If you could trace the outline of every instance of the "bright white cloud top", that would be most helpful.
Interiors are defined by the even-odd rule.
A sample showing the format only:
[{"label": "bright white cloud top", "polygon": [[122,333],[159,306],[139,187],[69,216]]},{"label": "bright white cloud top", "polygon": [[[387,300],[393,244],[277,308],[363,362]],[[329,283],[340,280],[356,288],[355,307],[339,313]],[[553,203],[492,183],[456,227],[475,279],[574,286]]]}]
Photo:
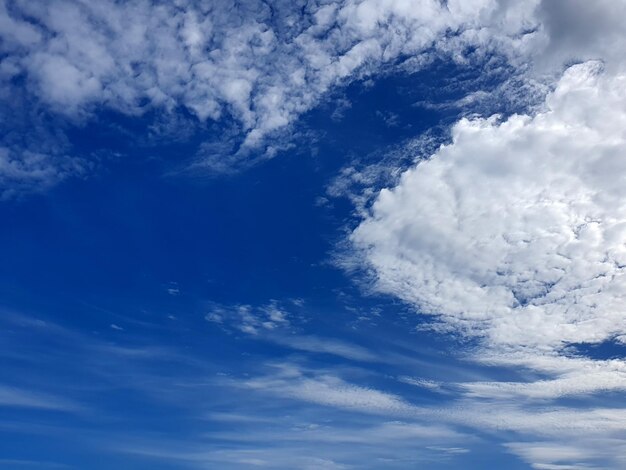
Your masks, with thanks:
[{"label": "bright white cloud top", "polygon": [[591,62],[570,67],[546,101],[546,109],[533,117],[514,115],[502,122],[496,118],[463,120],[454,126],[451,144],[443,146],[431,159],[406,172],[395,189],[381,191],[372,209],[372,216],[359,226],[352,237],[377,272],[379,288],[416,304],[422,312],[442,315],[442,320],[455,328],[484,336],[495,346],[512,348],[525,347],[557,349],[569,343],[605,341],[626,333],[626,319],[623,314],[626,291],[626,177],[626,97],[624,76],[602,77],[599,63]]}]

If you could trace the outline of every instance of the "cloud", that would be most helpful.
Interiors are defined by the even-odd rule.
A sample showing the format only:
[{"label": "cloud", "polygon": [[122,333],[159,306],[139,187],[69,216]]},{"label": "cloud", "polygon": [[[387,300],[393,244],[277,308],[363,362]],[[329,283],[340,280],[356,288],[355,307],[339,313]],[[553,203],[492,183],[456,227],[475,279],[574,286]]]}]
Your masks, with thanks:
[{"label": "cloud", "polygon": [[176,296],[180,295],[181,291],[180,287],[179,286],[176,282],[170,282],[165,288],[168,294],[172,296]]},{"label": "cloud", "polygon": [[559,64],[577,62],[593,59],[600,59],[605,60],[610,68],[616,68],[624,62],[623,50],[626,45],[626,36],[620,23],[619,18],[626,13],[626,3],[622,1],[601,0],[591,4],[582,0],[572,1],[543,1],[539,3],[536,12],[537,17],[542,26],[542,32],[538,37],[539,48],[535,51],[535,66],[539,71],[554,70],[554,65]]},{"label": "cloud", "polygon": [[212,303],[209,304],[209,311],[205,316],[206,321],[231,327],[248,334],[257,335],[262,332],[266,332],[281,328],[288,328],[290,325],[289,315],[276,301],[272,301],[267,304],[258,307],[254,307],[249,305],[233,305],[229,306]]},{"label": "cloud", "polygon": [[0,146],[0,200],[7,199],[25,192],[39,191],[47,189],[70,176],[77,176],[84,173],[86,165],[78,159],[60,155],[54,155],[26,150]]},{"label": "cloud", "polygon": [[467,334],[483,336],[493,347],[528,347],[557,349],[568,343],[600,342],[623,333],[626,328],[619,304],[626,293],[623,268],[626,262],[622,233],[626,225],[623,160],[626,149],[626,113],[625,76],[603,76],[597,61],[570,67],[546,102],[546,110],[534,116],[515,115],[500,123],[497,117],[459,121],[452,130],[452,143],[441,147],[429,160],[404,173],[394,190],[382,189],[369,215],[350,237],[373,270],[378,290],[391,293],[416,305],[422,313],[437,315],[444,324]]},{"label": "cloud", "polygon": [[369,388],[348,383],[338,377],[327,374],[308,374],[297,366],[293,364],[278,364],[276,374],[256,378],[246,381],[243,385],[248,388],[259,391],[276,394],[294,399],[348,410],[392,416],[403,416],[415,414],[416,408],[396,395]]},{"label": "cloud", "polygon": [[[497,93],[500,101],[508,96],[525,105],[533,105],[541,93],[529,85],[533,78],[552,75],[573,60],[605,58],[619,62],[624,39],[618,13],[626,7],[620,2],[571,3],[562,1],[496,2],[490,0],[454,1],[422,0],[418,8],[409,0],[380,1],[310,2],[305,7],[281,0],[271,6],[263,1],[199,3],[185,0],[170,4],[139,0],[121,3],[110,0],[93,3],[76,0],[1,1],[0,6],[0,91],[4,107],[17,94],[24,94],[22,107],[37,108],[61,121],[80,124],[93,119],[106,109],[137,117],[156,110],[178,122],[183,108],[200,122],[213,121],[224,123],[225,142],[205,142],[192,165],[194,171],[229,172],[290,147],[289,127],[305,112],[315,107],[332,89],[385,70],[402,62],[406,71],[427,66],[434,57],[443,57],[458,63],[480,62],[485,70],[502,70],[503,62],[492,60],[495,54],[517,69],[521,79]],[[48,177],[41,183],[30,169],[30,188],[45,188],[73,173],[62,170],[67,162],[38,148],[29,150],[46,156],[48,171],[65,176]],[[22,148],[13,149],[15,165],[27,167],[32,159]],[[10,119],[2,126],[30,136],[27,126],[17,129]]]},{"label": "cloud", "polygon": [[5,385],[0,385],[0,406],[7,407],[28,408],[59,411],[70,412],[76,412],[81,410],[81,406],[65,399]]},{"label": "cloud", "polygon": [[[452,130],[452,142],[402,175],[396,188],[381,191],[369,214],[350,237],[371,272],[377,290],[400,297],[434,319],[433,327],[441,331],[453,331],[479,340],[479,346],[470,357],[486,364],[521,368],[529,373],[517,381],[483,381],[455,384],[475,409],[467,418],[477,427],[494,427],[532,436],[548,434],[558,438],[566,434],[580,438],[590,433],[605,437],[621,431],[625,421],[624,410],[576,408],[537,412],[534,403],[626,389],[624,360],[597,360],[575,356],[565,346],[575,343],[599,343],[624,334],[623,299],[626,293],[624,231],[626,224],[623,159],[626,154],[626,99],[624,74],[603,73],[600,63],[589,62],[570,67],[546,101],[544,110],[533,116],[515,115],[503,121],[496,117],[459,121]],[[491,402],[488,416],[481,411],[485,399]],[[467,411],[450,411],[457,419]],[[580,461],[593,460],[592,454]]]},{"label": "cloud", "polygon": [[408,376],[402,376],[397,378],[399,382],[401,382],[432,391],[441,392],[442,390],[442,383],[433,380],[421,378],[417,378]]},{"label": "cloud", "polygon": [[232,149],[216,155],[202,146],[193,168],[228,172],[261,154],[269,158],[289,143],[267,141],[273,135],[287,136],[284,132],[304,113],[316,106],[329,90],[374,73],[403,60],[409,67],[422,67],[434,53],[461,62],[469,60],[465,53],[470,45],[474,57],[486,56],[493,51],[511,58],[523,55],[535,33],[524,34],[540,21],[535,16],[535,1],[515,6],[484,0],[470,2],[423,0],[417,9],[412,1],[309,2],[306,6],[280,1],[271,6],[263,1],[199,3],[185,0],[170,4],[146,0],[86,2],[77,0],[4,1],[0,1],[0,86],[5,102],[19,91],[24,93],[27,107],[38,107],[56,118],[78,125],[93,119],[105,109],[137,117],[155,109],[169,115],[174,123],[183,108],[200,122],[217,121],[235,130],[226,146]]},{"label": "cloud", "polygon": [[[504,431],[539,444],[512,444],[509,448],[536,468],[619,468],[623,465],[607,443],[623,438],[624,408],[597,408],[590,395],[624,391],[626,363],[622,358],[607,360],[586,357],[567,346],[620,341],[626,331],[623,307],[626,291],[626,195],[625,186],[626,154],[626,65],[609,52],[606,61],[587,61],[571,66],[563,74],[541,108],[531,114],[466,118],[456,122],[451,131],[451,141],[403,173],[394,187],[380,191],[358,225],[349,238],[354,250],[352,264],[363,266],[374,290],[403,299],[437,332],[458,334],[476,341],[468,358],[489,365],[512,368],[518,379],[449,383],[447,389],[457,389],[463,408],[444,409],[442,419],[494,432]],[[563,406],[563,397],[581,400]],[[575,440],[576,446],[568,445],[567,439]]]},{"label": "cloud", "polygon": [[304,320],[300,312],[303,305],[301,300],[290,301],[291,305],[289,311],[285,307],[285,302],[272,301],[267,304],[259,306],[243,305],[224,305],[209,303],[209,311],[204,317],[206,321],[220,325],[226,329],[235,329],[258,339],[298,351],[320,354],[327,354],[353,361],[370,362],[394,362],[398,360],[398,355],[379,354],[364,347],[334,338],[312,335],[304,335],[299,333],[299,324]]},{"label": "cloud", "polygon": [[[153,106],[186,106],[201,119],[217,119],[226,111],[231,112],[248,132],[247,142],[252,146],[268,132],[286,125],[296,116],[310,107],[330,87],[362,67],[391,60],[402,54],[420,53],[448,29],[476,19],[473,11],[451,2],[445,9],[437,1],[425,1],[420,9],[412,8],[411,2],[348,2],[342,5],[314,4],[304,10],[287,6],[279,15],[263,2],[251,2],[245,5],[208,4],[203,6],[190,2],[169,5],[138,1],[122,4],[108,1],[94,5],[76,1],[42,1],[35,4],[17,1],[9,10],[3,1],[2,20],[7,25],[5,51],[19,58],[18,64],[30,79],[32,89],[45,102],[60,112],[73,114],[87,112],[91,106],[102,104],[129,113],[141,113],[145,99]],[[477,11],[488,9],[488,2],[475,2]]]},{"label": "cloud", "polygon": [[[596,468],[600,467],[578,466],[567,462],[576,462],[589,457],[590,453],[590,449],[581,448],[577,446],[573,446],[561,445],[553,443],[511,443],[506,446],[514,453],[520,456],[533,465],[533,468],[542,469],[556,469],[567,468],[569,469]],[[551,462],[561,462],[561,464],[555,464]]]},{"label": "cloud", "polygon": [[246,429],[246,433],[229,431],[209,433],[207,437],[229,443],[228,448],[206,450],[206,443],[165,441],[157,442],[134,442],[132,438],[114,447],[115,451],[153,458],[210,465],[219,464],[221,468],[239,468],[243,465],[276,468],[304,468],[308,469],[331,468],[375,468],[386,467],[396,468],[449,460],[450,456],[467,450],[460,447],[446,447],[445,443],[467,441],[467,437],[442,426],[391,421],[353,422],[340,426],[303,422],[281,430],[261,428]]},{"label": "cloud", "polygon": [[291,335],[289,336],[273,336],[269,338],[270,340],[297,350],[318,353],[330,354],[352,360],[368,362],[381,362],[384,360],[381,356],[374,353],[365,348],[339,340],[324,337],[312,336]]},{"label": "cloud", "polygon": [[478,361],[499,365],[517,366],[522,365],[536,372],[548,375],[549,379],[540,379],[529,382],[483,381],[469,382],[458,384],[468,396],[487,398],[524,398],[534,400],[543,400],[578,395],[588,395],[596,393],[616,392],[626,390],[626,364],[622,359],[606,360],[596,360],[566,356],[558,357],[524,353],[520,355],[505,356],[498,360],[493,360],[482,357],[477,357]]}]

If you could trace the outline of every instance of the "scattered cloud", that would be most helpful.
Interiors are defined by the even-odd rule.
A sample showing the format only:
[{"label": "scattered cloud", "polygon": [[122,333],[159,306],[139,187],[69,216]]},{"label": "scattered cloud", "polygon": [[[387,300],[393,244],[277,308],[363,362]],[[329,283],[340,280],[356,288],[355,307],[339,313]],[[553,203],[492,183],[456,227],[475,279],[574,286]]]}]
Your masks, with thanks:
[{"label": "scattered cloud", "polygon": [[382,357],[365,348],[339,340],[330,338],[315,336],[289,335],[291,336],[274,336],[269,339],[279,344],[285,345],[293,349],[315,353],[329,354],[345,358],[351,360],[369,362],[379,362],[383,361]]},{"label": "scattered cloud", "polygon": [[208,308],[209,312],[204,317],[206,321],[234,328],[246,334],[257,335],[261,332],[274,330],[278,328],[288,328],[290,325],[289,314],[277,302],[273,301],[265,305],[257,307],[249,305],[236,305],[228,306],[212,303],[210,303]]},{"label": "scattered cloud", "polygon": [[[518,381],[479,381],[454,384],[468,401],[466,411],[453,411],[457,418],[464,415],[476,426],[503,429],[527,435],[575,436],[586,446],[586,432],[606,439],[619,433],[624,425],[624,409],[563,408],[551,411],[536,411],[536,403],[624,390],[626,364],[623,359],[604,360],[579,356],[567,345],[610,341],[626,332],[623,314],[625,250],[622,231],[626,221],[622,155],[626,154],[626,112],[625,77],[618,66],[592,61],[568,67],[541,111],[533,115],[462,119],[453,127],[451,141],[401,175],[395,188],[382,190],[350,238],[359,260],[367,267],[375,289],[403,299],[420,313],[432,317],[431,327],[438,332],[454,332],[479,341],[471,359],[487,364],[520,368],[528,373]],[[594,452],[570,454],[559,439],[557,446],[514,447],[538,468],[598,461]],[[492,401],[489,414],[479,418],[478,403]]]},{"label": "scattered cloud", "polygon": [[179,287],[174,283],[166,289],[168,294],[172,296],[178,296],[180,293],[181,292]]},{"label": "scattered cloud", "polygon": [[623,333],[625,326],[616,306],[619,301],[624,252],[620,235],[624,217],[621,206],[624,197],[620,164],[626,141],[621,127],[626,119],[625,98],[622,94],[624,77],[602,76],[599,63],[591,62],[571,67],[546,102],[549,109],[533,117],[516,115],[500,123],[497,117],[461,121],[453,128],[453,141],[430,158],[403,174],[397,188],[381,191],[370,214],[350,237],[374,271],[378,290],[392,293],[416,305],[422,313],[437,314],[445,324],[464,332],[485,337],[493,347],[512,348],[531,347],[557,349],[568,343],[602,341]]},{"label": "scattered cloud", "polygon": [[338,377],[326,374],[316,374],[312,375],[307,373],[294,364],[277,364],[274,374],[245,381],[242,385],[251,389],[279,395],[290,398],[348,410],[392,416],[401,416],[412,415],[416,410],[413,406],[398,396],[371,388],[350,384]]},{"label": "scattered cloud", "polygon": [[[2,104],[15,108],[32,109],[55,119],[54,130],[64,127],[59,122],[81,125],[94,120],[104,109],[137,118],[154,109],[169,116],[176,127],[182,108],[202,123],[210,121],[225,124],[219,133],[228,137],[223,141],[202,144],[191,166],[199,171],[227,172],[261,158],[267,158],[292,145],[285,131],[304,113],[314,107],[333,89],[402,62],[405,70],[426,66],[434,54],[462,64],[499,53],[520,68],[528,51],[552,44],[538,26],[541,19],[555,23],[549,32],[559,32],[557,14],[535,1],[517,5],[480,0],[470,2],[426,0],[417,9],[411,1],[379,2],[372,0],[336,3],[312,2],[303,7],[284,1],[273,7],[260,0],[242,3],[209,2],[201,5],[187,0],[170,5],[143,0],[121,3],[109,0],[93,4],[78,0],[43,0],[36,2],[0,2],[1,45],[0,82]],[[67,169],[78,164],[76,159],[48,154],[41,147],[32,154],[17,147],[0,167],[14,176],[7,187],[26,185],[41,190],[76,172]],[[348,103],[340,101],[334,118],[338,119]],[[14,120],[6,120],[2,127],[17,131]],[[26,139],[32,132],[25,123],[19,130]],[[394,115],[383,117],[391,125],[396,125]],[[50,126],[43,117],[35,119],[43,127]]]},{"label": "scattered cloud", "polygon": [[432,391],[442,391],[442,383],[432,380],[428,379],[411,377],[407,376],[398,377],[398,381],[418,387],[426,389]]},{"label": "scattered cloud", "polygon": [[[420,327],[466,338],[458,353],[474,365],[506,371],[500,378],[424,379],[422,370],[384,371],[395,358],[334,337],[302,333],[295,326],[301,301],[206,306],[205,321],[287,348],[309,358],[325,353],[343,359],[342,366],[324,369],[283,362],[248,373],[199,383],[175,370],[175,386],[150,372],[147,361],[202,366],[161,346],[114,344],[33,319],[2,318],[13,345],[24,331],[47,336],[37,347],[68,343],[78,363],[64,361],[61,370],[75,372],[76,363],[112,386],[123,373],[126,387],[184,406],[186,397],[207,389],[232,392],[236,399],[272,396],[287,404],[302,402],[313,410],[378,419],[374,425],[340,427],[304,420],[293,425],[291,431],[238,436],[220,429],[211,436],[224,442],[284,442],[390,446],[371,467],[414,464],[415,460],[398,461],[393,443],[423,440],[425,451],[450,457],[468,452],[457,429],[475,429],[504,443],[506,449],[537,469],[624,468],[626,411],[613,396],[626,390],[626,360],[585,357],[571,345],[625,342],[626,324],[623,308],[626,291],[626,78],[625,3],[603,0],[496,2],[489,0],[410,1],[278,2],[191,2],[47,0],[0,2],[0,134],[0,200],[48,188],[67,178],[84,174],[92,167],[84,157],[74,157],[67,130],[94,123],[104,111],[136,118],[159,112],[149,131],[165,140],[220,123],[218,140],[199,143],[188,169],[225,174],[293,147],[293,124],[338,88],[358,79],[368,88],[368,77],[391,69],[413,71],[432,65],[437,57],[459,64],[479,63],[488,70],[508,69],[490,89],[479,87],[443,103],[416,102],[424,108],[453,110],[463,117],[449,129],[435,130],[404,143],[381,159],[356,157],[328,186],[324,205],[333,197],[349,197],[361,222],[349,235],[350,253],[339,261],[347,268],[364,268],[374,290],[403,300],[421,315]],[[291,447],[210,449],[204,442],[172,446],[124,444],[118,451],[197,464],[253,465],[280,468],[344,468],[352,461],[339,451],[323,459]],[[82,410],[71,398],[1,384],[0,407],[69,412]],[[389,381],[445,394],[436,406],[400,394]],[[369,363],[378,385],[348,375],[347,361],[356,361],[351,373]],[[3,354],[32,366],[37,355],[4,346]],[[353,103],[340,97],[329,119],[339,122]],[[386,109],[377,115],[388,128],[400,125],[399,115]],[[101,329],[110,337],[123,327],[105,320]],[[175,298],[182,291],[172,282],[164,291]],[[245,425],[268,423],[261,412]],[[193,403],[206,416],[206,401]],[[502,114],[491,114],[494,100]]]},{"label": "scattered cloud", "polygon": [[5,385],[0,385],[0,406],[7,407],[28,408],[68,412],[77,412],[82,410],[81,406],[67,399],[46,394],[22,389]]},{"label": "scattered cloud", "polygon": [[0,201],[12,198],[21,194],[48,189],[68,177],[84,174],[87,166],[82,160],[61,155],[51,155],[46,153],[34,152],[13,147],[4,147],[0,145]]}]

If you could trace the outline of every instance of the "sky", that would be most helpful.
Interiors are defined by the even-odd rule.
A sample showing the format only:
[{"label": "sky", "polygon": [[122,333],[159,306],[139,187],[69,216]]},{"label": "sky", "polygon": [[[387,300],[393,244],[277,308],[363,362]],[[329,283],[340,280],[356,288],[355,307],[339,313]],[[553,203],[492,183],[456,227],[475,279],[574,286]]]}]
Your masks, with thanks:
[{"label": "sky", "polygon": [[308,0],[168,0],[0,0],[0,469],[490,469],[626,469],[626,30],[625,0]]}]

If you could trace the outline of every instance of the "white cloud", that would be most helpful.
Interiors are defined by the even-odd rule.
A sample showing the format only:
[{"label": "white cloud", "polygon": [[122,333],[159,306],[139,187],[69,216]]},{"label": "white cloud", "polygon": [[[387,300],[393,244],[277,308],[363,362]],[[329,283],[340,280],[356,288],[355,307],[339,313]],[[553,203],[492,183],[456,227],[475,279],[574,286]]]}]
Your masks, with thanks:
[{"label": "white cloud", "polygon": [[[590,467],[587,465],[573,465],[567,462],[575,462],[586,459],[595,454],[593,450],[576,446],[553,443],[532,442],[530,443],[513,443],[506,445],[510,450],[532,464],[533,468],[546,470],[551,469],[578,469],[601,468],[599,467]],[[552,462],[561,462],[556,464]]]},{"label": "white cloud", "polygon": [[[245,427],[246,431],[219,431],[207,433],[205,437],[231,443],[228,449],[206,449],[206,441],[192,442],[152,441],[137,442],[133,437],[113,446],[115,451],[166,459],[195,462],[209,466],[219,466],[223,468],[239,468],[243,466],[256,465],[268,468],[294,468],[313,469],[336,468],[378,468],[432,465],[433,461],[449,461],[452,455],[467,452],[465,448],[445,446],[451,441],[456,443],[467,442],[468,437],[440,425],[408,423],[397,421],[385,421],[375,418],[369,420],[344,423],[340,426],[305,421],[292,423],[297,417],[278,417],[274,415],[270,420],[275,425],[271,427]],[[283,427],[277,427],[277,420]]]},{"label": "white cloud", "polygon": [[205,316],[205,320],[213,323],[222,324],[232,327],[246,334],[257,335],[262,332],[266,332],[281,328],[288,328],[290,325],[289,315],[277,302],[273,301],[267,304],[257,307],[246,305],[233,305],[229,306],[211,303],[209,305],[209,311]]},{"label": "white cloud", "polygon": [[[597,408],[588,401],[571,407],[537,408],[569,396],[585,401],[587,395],[626,390],[626,362],[622,359],[602,360],[579,356],[569,344],[619,341],[626,332],[626,318],[623,307],[626,294],[626,108],[626,73],[620,49],[624,34],[610,46],[599,41],[580,49],[580,56],[560,46],[571,39],[555,38],[552,49],[536,53],[538,63],[557,53],[570,59],[596,55],[606,61],[588,61],[568,68],[536,114],[464,119],[453,125],[451,141],[404,173],[394,188],[382,190],[350,238],[358,260],[367,268],[376,290],[401,298],[430,319],[434,330],[456,333],[479,340],[470,358],[486,364],[514,368],[519,380],[464,382],[450,385],[460,391],[464,408],[445,410],[443,419],[494,431],[504,431],[544,442],[531,445],[512,444],[509,448],[537,468],[621,468],[622,463],[605,443],[622,438],[626,419],[623,408]],[[567,444],[566,439],[576,439],[579,451]],[[608,27],[605,38],[618,33]]]},{"label": "white cloud", "polygon": [[328,374],[311,374],[292,364],[278,364],[276,373],[246,381],[243,385],[249,388],[267,393],[271,393],[303,401],[354,411],[392,416],[410,416],[416,413],[417,408],[395,395],[378,390],[349,383],[336,376]]},{"label": "white cloud", "polygon": [[[619,20],[624,2],[576,2],[576,6],[564,1],[497,2],[492,0],[446,1],[375,0],[308,3],[305,9],[286,1],[271,8],[263,1],[200,4],[184,0],[171,3],[154,3],[148,0],[87,2],[83,0],[49,0],[5,2],[0,0],[0,53],[0,88],[4,97],[13,95],[15,76],[41,107],[79,122],[106,108],[135,116],[151,109],[166,110],[175,122],[177,109],[186,108],[200,120],[234,118],[240,135],[228,151],[217,156],[200,151],[195,170],[227,171],[248,161],[250,149],[269,157],[287,145],[268,143],[267,138],[287,129],[301,114],[314,107],[333,88],[377,72],[403,59],[410,67],[424,67],[433,56],[442,55],[458,62],[467,62],[469,56],[487,59],[492,52],[503,56],[521,71],[534,69],[536,74],[559,72],[564,62],[598,57],[620,61],[624,37]],[[515,99],[530,105],[537,97]],[[513,96],[517,87],[505,91]]]},{"label": "white cloud", "polygon": [[398,381],[418,387],[426,389],[432,391],[442,391],[442,383],[433,380],[421,378],[417,378],[408,376],[402,376],[398,377]]},{"label": "white cloud", "polygon": [[[79,122],[106,108],[134,116],[155,108],[174,115],[184,107],[200,120],[234,118],[240,134],[230,153],[213,156],[200,151],[195,168],[226,172],[248,160],[251,149],[268,157],[287,144],[268,143],[267,138],[287,129],[301,114],[314,107],[333,88],[377,72],[400,60],[407,60],[408,67],[424,67],[432,56],[442,55],[458,62],[468,62],[468,55],[487,59],[492,51],[503,56],[522,71],[535,61],[538,70],[553,73],[567,60],[617,56],[623,41],[614,2],[602,2],[593,8],[580,1],[574,9],[569,2],[496,2],[492,0],[444,1],[375,0],[308,3],[305,8],[281,1],[271,9],[265,2],[201,3],[182,0],[172,3],[154,3],[148,0],[87,2],[83,0],[50,0],[0,2],[0,53],[0,85],[4,95],[11,95],[13,77],[21,77],[29,93],[43,108]],[[594,18],[594,26],[587,25],[587,18]],[[578,52],[572,57],[573,45]]]},{"label": "white cloud", "polygon": [[260,340],[266,341],[298,351],[303,351],[311,353],[328,354],[350,360],[366,362],[395,362],[397,357],[386,354],[379,354],[361,346],[333,338],[311,335],[303,335],[298,333],[299,329],[292,322],[297,318],[296,325],[302,321],[301,315],[296,314],[304,304],[301,300],[295,299],[289,313],[281,302],[272,301],[267,304],[259,306],[243,305],[233,305],[229,306],[209,303],[209,311],[205,316],[206,321],[238,330]]},{"label": "white cloud", "polygon": [[[544,110],[533,116],[515,115],[503,121],[497,118],[462,120],[452,130],[453,141],[402,175],[397,187],[380,193],[369,214],[350,237],[371,272],[378,290],[400,297],[437,321],[434,327],[442,331],[454,331],[481,340],[471,358],[485,364],[515,368],[522,376],[516,381],[480,381],[451,384],[464,397],[464,409],[447,409],[445,419],[484,429],[502,430],[533,439],[550,437],[556,446],[564,444],[565,435],[589,446],[589,439],[616,439],[626,422],[623,408],[605,409],[582,404],[571,408],[537,409],[537,403],[546,404],[566,396],[584,399],[587,395],[626,390],[626,364],[623,359],[599,360],[576,356],[565,346],[571,343],[600,343],[623,335],[626,325],[622,304],[626,293],[624,228],[626,224],[626,198],[623,167],[626,163],[626,75],[604,72],[596,61],[570,67],[546,101]],[[601,453],[580,455],[566,465],[602,463],[600,468],[620,468],[606,447]],[[515,448],[540,468],[561,464],[557,454],[550,460]],[[490,413],[483,413],[487,402]]]},{"label": "white cloud", "polygon": [[352,233],[352,240],[375,272],[378,289],[396,295],[418,306],[421,312],[438,315],[445,324],[466,333],[484,336],[492,347],[528,347],[556,349],[567,343],[604,341],[626,331],[626,321],[619,308],[626,291],[623,268],[626,262],[622,233],[626,226],[626,194],[623,168],[626,163],[626,109],[625,76],[601,76],[598,62],[590,62],[570,68],[546,102],[546,110],[533,117],[516,115],[500,123],[497,118],[462,120],[453,127],[453,143],[443,147],[429,160],[404,173],[397,188],[381,191],[368,218]]},{"label": "white cloud", "polygon": [[169,282],[166,288],[167,293],[172,296],[176,296],[180,295],[181,291],[181,290],[177,282]]},{"label": "white cloud", "polygon": [[113,109],[129,115],[138,115],[155,108],[173,112],[180,107],[186,108],[200,120],[221,119],[228,113],[233,116],[244,136],[242,152],[264,145],[267,136],[287,127],[304,112],[315,106],[329,89],[376,71],[400,58],[410,57],[418,65],[422,56],[440,52],[462,62],[464,48],[471,44],[483,53],[502,49],[510,58],[524,52],[528,38],[520,33],[538,21],[533,15],[535,2],[528,2],[523,6],[501,5],[490,0],[454,1],[422,0],[418,5],[408,0],[380,1],[313,2],[302,8],[289,2],[279,3],[273,8],[260,1],[227,4],[223,2],[199,4],[183,0],[172,3],[154,3],[148,0],[87,2],[82,0],[50,0],[0,2],[1,87],[10,91],[12,77],[21,76],[31,95],[54,113],[81,120],[102,109]]}]

